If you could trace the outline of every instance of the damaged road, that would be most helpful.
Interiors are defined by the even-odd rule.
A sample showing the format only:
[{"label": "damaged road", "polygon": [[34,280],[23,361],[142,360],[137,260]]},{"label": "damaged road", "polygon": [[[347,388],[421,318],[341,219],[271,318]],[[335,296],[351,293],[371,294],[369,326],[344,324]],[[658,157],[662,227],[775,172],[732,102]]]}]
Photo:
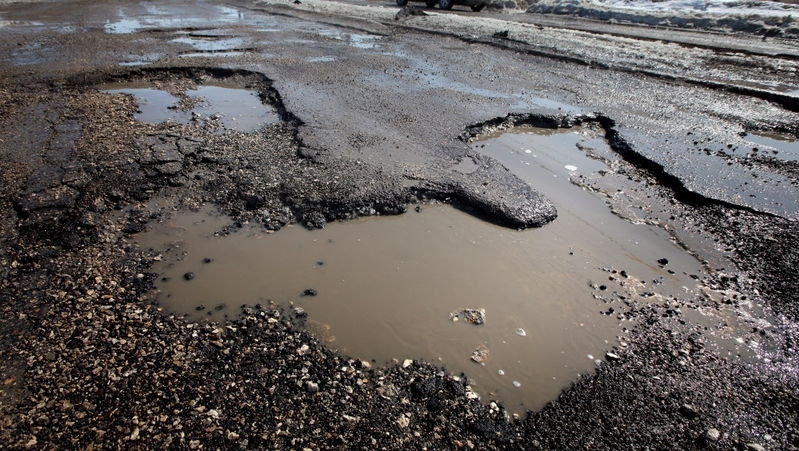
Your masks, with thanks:
[{"label": "damaged road", "polygon": [[[776,55],[740,51],[751,37],[734,35],[728,52],[619,35],[611,37],[503,20],[433,13],[396,19],[397,8],[305,1],[300,5],[260,2],[185,2],[166,1],[105,4],[48,2],[0,5],[0,207],[1,344],[0,439],[10,448],[181,448],[526,449],[623,448],[792,449],[799,447],[797,326],[799,177],[796,162],[747,139],[751,133],[798,134],[799,115],[790,85],[799,63],[790,51]],[[242,306],[240,317],[219,324],[191,322],[157,306],[150,268],[161,252],[135,247],[131,238],[178,211],[211,204],[233,218],[226,234],[249,222],[273,231],[294,223],[320,229],[329,221],[405,212],[409,205],[445,201],[490,221],[514,228],[557,226],[556,205],[491,157],[473,151],[467,143],[480,134],[520,126],[562,128],[582,124],[598,129],[614,151],[602,157],[612,169],[602,179],[572,182],[605,197],[617,215],[666,229],[707,267],[706,297],[655,301],[598,296],[597,310],[611,304],[636,327],[597,367],[542,410],[517,419],[472,391],[468,374],[454,375],[421,360],[381,367],[333,352],[293,322],[276,303]],[[215,82],[250,91],[280,119],[253,132],[232,131],[215,115],[151,124],[137,118],[140,107],[133,96],[103,90],[112,83],[165,91],[190,104],[186,91]],[[688,319],[691,311],[725,320],[755,357],[721,353],[714,345],[711,330]],[[621,291],[626,277],[610,268],[608,285]],[[475,164],[471,173],[455,170],[467,158]]]}]

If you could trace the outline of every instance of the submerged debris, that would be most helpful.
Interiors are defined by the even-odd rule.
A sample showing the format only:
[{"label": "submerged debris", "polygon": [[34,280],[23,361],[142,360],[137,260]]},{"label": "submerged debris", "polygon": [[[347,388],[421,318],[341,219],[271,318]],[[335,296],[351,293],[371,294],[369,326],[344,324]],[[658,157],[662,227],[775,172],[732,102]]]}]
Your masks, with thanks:
[{"label": "submerged debris", "polygon": [[474,350],[471,356],[471,360],[482,365],[484,365],[486,361],[490,359],[490,352],[488,348],[484,345],[480,345],[479,347]]},{"label": "submerged debris", "polygon": [[486,310],[483,308],[473,309],[475,308],[464,308],[464,309],[450,313],[450,320],[454,322],[459,321],[461,317],[467,322],[477,325],[485,324],[486,314]]}]

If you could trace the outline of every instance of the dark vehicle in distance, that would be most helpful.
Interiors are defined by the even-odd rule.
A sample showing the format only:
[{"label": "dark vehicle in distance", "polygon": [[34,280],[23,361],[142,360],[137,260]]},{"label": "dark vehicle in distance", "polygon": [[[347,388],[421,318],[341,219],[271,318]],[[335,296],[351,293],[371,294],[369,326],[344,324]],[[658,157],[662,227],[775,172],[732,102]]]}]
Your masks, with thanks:
[{"label": "dark vehicle in distance", "polygon": [[[487,0],[423,0],[428,8],[433,8],[437,3],[442,10],[450,10],[455,4],[469,6],[475,12],[481,11],[487,4]],[[407,5],[409,0],[396,0],[397,5],[402,7]]]}]

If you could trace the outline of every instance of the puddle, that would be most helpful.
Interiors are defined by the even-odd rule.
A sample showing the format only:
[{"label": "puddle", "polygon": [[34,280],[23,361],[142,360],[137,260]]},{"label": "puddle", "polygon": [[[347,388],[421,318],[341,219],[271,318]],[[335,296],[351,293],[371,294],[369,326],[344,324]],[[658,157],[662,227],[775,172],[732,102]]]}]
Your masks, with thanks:
[{"label": "puddle", "polygon": [[[631,325],[616,315],[625,309],[621,302],[606,304],[595,297],[611,298],[621,283],[607,281],[624,271],[630,296],[652,291],[653,300],[697,296],[695,278],[703,274],[699,262],[671,241],[667,233],[656,227],[632,224],[612,214],[599,197],[571,183],[568,177],[598,173],[605,165],[579,149],[606,145],[604,141],[580,129],[565,131],[518,129],[473,143],[474,149],[493,156],[545,193],[558,205],[560,217],[544,228],[518,232],[495,226],[446,206],[422,207],[420,213],[333,223],[315,232],[292,226],[271,235],[256,229],[245,229],[226,237],[212,236],[230,221],[204,212],[185,214],[139,237],[145,247],[173,249],[152,269],[165,277],[157,283],[163,307],[199,318],[221,319],[242,304],[274,302],[305,310],[310,328],[331,347],[358,358],[383,362],[423,359],[442,364],[453,374],[466,373],[481,396],[501,400],[511,413],[540,408],[578,377],[592,370]],[[466,308],[485,309],[486,323],[478,326],[450,316]],[[462,171],[474,170],[474,161],[467,159]]]},{"label": "puddle", "polygon": [[458,172],[465,174],[470,174],[476,171],[480,166],[471,158],[466,157],[460,162],[452,167],[452,169]]},{"label": "puddle", "polygon": [[307,62],[313,63],[320,62],[331,62],[336,61],[336,58],[332,56],[321,56],[317,57],[309,57],[304,60]]},{"label": "puddle", "polygon": [[211,5],[195,8],[196,17],[186,16],[187,8],[192,8],[185,5],[143,5],[146,11],[129,16],[123,8],[118,9],[118,20],[105,24],[104,29],[107,34],[130,34],[148,30],[179,28],[185,29],[202,27],[212,22],[216,24],[223,23],[236,23],[242,20],[241,12],[233,8],[217,5]]},{"label": "puddle", "polygon": [[241,56],[245,54],[245,52],[239,51],[216,51],[214,52],[198,52],[184,53],[179,55],[179,57],[184,58],[198,58],[221,57],[236,57]]},{"label": "puddle", "polygon": [[744,138],[749,142],[762,147],[754,147],[758,149],[757,155],[770,156],[779,159],[789,161],[799,161],[799,139],[793,135],[778,133],[771,133],[761,132],[759,133],[750,133]]},{"label": "puddle", "polygon": [[163,55],[156,53],[148,53],[150,54],[137,55],[135,58],[131,57],[128,61],[124,61],[119,63],[120,66],[129,67],[141,66],[150,64],[155,62],[159,60]]},{"label": "puddle", "polygon": [[[317,232],[293,226],[270,235],[249,228],[226,237],[212,237],[229,221],[200,212],[182,215],[166,226],[140,236],[144,246],[162,249],[170,242],[181,242],[153,269],[167,278],[158,282],[161,304],[171,310],[216,319],[235,312],[242,303],[290,302],[308,312],[311,328],[330,346],[360,359],[380,361],[422,359],[443,364],[453,373],[465,372],[480,394],[501,399],[512,413],[541,408],[581,373],[590,372],[619,333],[617,319],[599,314],[603,306],[592,297],[592,284],[605,280],[608,274],[590,264],[590,257],[556,234],[533,230],[518,232],[494,226],[447,206],[437,206],[396,217],[367,218],[345,223],[332,223]],[[485,308],[486,324],[477,325],[451,320],[451,314],[466,308]],[[483,366],[471,360],[474,351],[489,350]],[[315,290],[316,296],[302,296],[309,289]],[[190,282],[183,275],[193,273]]]},{"label": "puddle", "polygon": [[206,36],[187,35],[172,39],[170,42],[189,45],[199,52],[207,52],[211,53],[229,51],[243,48],[250,42],[240,37]]},{"label": "puddle", "polygon": [[352,47],[362,49],[373,49],[378,47],[377,42],[381,36],[364,34],[352,33],[315,24],[309,24],[298,27],[298,30],[341,41],[345,41]]},{"label": "puddle", "polygon": [[[196,114],[203,118],[216,117],[224,129],[246,132],[252,132],[266,125],[279,122],[279,117],[272,107],[263,103],[256,92],[250,90],[211,84],[201,85],[185,91],[185,100],[168,92],[154,88],[150,83],[124,83],[107,85],[98,88],[105,92],[115,94],[128,94],[136,97],[139,109],[135,116],[141,122],[157,124],[168,121],[185,124],[191,123]],[[181,107],[185,103],[189,107]]]},{"label": "puddle", "polygon": [[[703,271],[699,262],[676,244],[666,232],[660,228],[644,224],[635,224],[613,214],[601,197],[572,183],[572,179],[601,177],[602,172],[610,170],[603,161],[589,155],[610,155],[612,151],[606,142],[596,132],[578,127],[567,129],[546,129],[531,127],[518,127],[510,130],[486,136],[472,143],[473,149],[497,160],[552,201],[557,207],[558,217],[552,225],[552,233],[569,245],[574,251],[588,253],[590,266],[622,269],[641,280],[656,283],[658,293],[671,296],[684,296],[687,289],[693,289],[696,284],[691,275],[701,275]],[[664,258],[669,261],[666,270],[657,261]]]},{"label": "puddle", "polygon": [[56,50],[42,42],[34,41],[12,50],[9,54],[11,64],[15,66],[26,66],[43,64],[52,59],[56,56]]}]

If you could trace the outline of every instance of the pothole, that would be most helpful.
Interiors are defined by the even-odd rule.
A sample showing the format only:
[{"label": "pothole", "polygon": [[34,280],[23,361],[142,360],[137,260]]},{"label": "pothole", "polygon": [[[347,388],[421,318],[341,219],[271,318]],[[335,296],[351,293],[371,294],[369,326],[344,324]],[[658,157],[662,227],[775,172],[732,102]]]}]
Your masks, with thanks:
[{"label": "pothole", "polygon": [[[280,303],[330,346],[356,358],[382,363],[421,359],[442,364],[453,374],[464,373],[484,399],[497,399],[515,414],[539,408],[604,359],[612,346],[623,346],[636,315],[628,313],[636,302],[679,303],[702,296],[697,286],[704,275],[702,265],[658,227],[631,223],[611,213],[600,198],[570,181],[571,177],[589,176],[608,170],[602,161],[587,155],[609,151],[605,142],[589,129],[563,130],[521,129],[486,137],[472,144],[474,150],[493,156],[548,195],[559,205],[560,218],[546,227],[519,232],[495,226],[447,206],[421,206],[418,213],[329,224],[324,230],[311,231],[290,226],[271,235],[253,226],[225,236],[219,234],[231,221],[207,211],[182,214],[138,237],[142,246],[165,250],[152,270],[160,274],[156,284],[163,307],[197,319],[221,320],[236,313],[241,304]],[[470,324],[464,312],[470,310],[485,311],[485,324]],[[479,169],[479,159],[467,158],[465,173]]]},{"label": "pothole", "polygon": [[795,136],[787,133],[771,132],[757,132],[748,134],[745,139],[756,146],[752,150],[752,154],[767,157],[772,157],[781,160],[799,162],[799,139]]},{"label": "pothole", "polygon": [[173,82],[166,85],[149,80],[124,81],[104,84],[97,87],[101,91],[111,94],[126,94],[134,97],[139,108],[135,115],[136,119],[144,123],[157,124],[168,122],[183,124],[211,121],[220,126],[221,131],[230,130],[244,132],[252,132],[271,124],[278,123],[281,119],[275,108],[264,101],[264,97],[261,93],[235,81],[222,78],[210,78],[200,83],[185,79],[181,82]]},{"label": "pothole", "polygon": [[186,6],[178,5],[171,6],[145,5],[144,13],[129,14],[123,9],[118,10],[118,20],[107,23],[104,27],[104,31],[109,34],[131,34],[146,31],[153,31],[167,29],[181,29],[202,28],[212,22],[216,24],[222,23],[229,24],[241,22],[242,18],[240,10],[231,7],[219,5],[210,5],[206,8],[202,6],[194,5],[196,7],[195,16],[186,16]]},{"label": "pothole", "polygon": [[242,37],[228,34],[220,30],[203,30],[205,31],[183,32],[179,32],[177,37],[169,42],[191,46],[195,52],[187,52],[179,54],[182,57],[202,57],[211,55],[216,56],[235,56],[243,54],[245,51],[252,50],[249,46],[251,41]]},{"label": "pothole", "polygon": [[[442,364],[455,374],[465,373],[482,397],[501,400],[512,413],[541,407],[582,373],[590,372],[621,333],[617,317],[599,314],[602,307],[592,295],[608,276],[606,272],[587,263],[591,256],[575,248],[561,236],[536,230],[517,232],[492,225],[447,206],[437,206],[396,217],[366,218],[344,223],[331,223],[324,230],[310,231],[292,226],[271,235],[256,229],[246,229],[225,237],[215,236],[230,220],[200,212],[177,216],[171,223],[141,236],[142,245],[156,249],[172,248],[152,270],[161,274],[159,302],[169,310],[185,313],[194,318],[222,319],[243,304],[279,302],[301,317],[308,315],[308,326],[330,346],[356,358],[383,363],[416,358]],[[485,309],[485,324],[471,324],[462,314],[469,309]]]},{"label": "pothole", "polygon": [[[553,201],[558,211],[558,218],[550,227],[556,228],[573,242],[573,247],[591,256],[586,266],[623,269],[625,273],[611,271],[609,286],[617,291],[600,294],[602,300],[631,296],[661,305],[665,312],[676,311],[682,319],[680,324],[688,323],[708,331],[707,344],[726,357],[760,358],[754,351],[760,344],[744,342],[741,337],[753,327],[746,317],[752,312],[757,312],[756,317],[766,317],[759,306],[743,298],[739,311],[721,306],[739,298],[739,293],[713,290],[697,282],[707,276],[703,265],[695,256],[684,249],[667,230],[680,225],[679,218],[663,216],[668,210],[661,199],[652,198],[624,173],[617,155],[604,139],[605,129],[589,121],[582,126],[551,128],[521,126],[479,136],[471,142],[473,150],[496,159],[511,171]],[[690,244],[713,269],[728,266],[713,244],[681,230],[674,230],[681,242]]]}]

